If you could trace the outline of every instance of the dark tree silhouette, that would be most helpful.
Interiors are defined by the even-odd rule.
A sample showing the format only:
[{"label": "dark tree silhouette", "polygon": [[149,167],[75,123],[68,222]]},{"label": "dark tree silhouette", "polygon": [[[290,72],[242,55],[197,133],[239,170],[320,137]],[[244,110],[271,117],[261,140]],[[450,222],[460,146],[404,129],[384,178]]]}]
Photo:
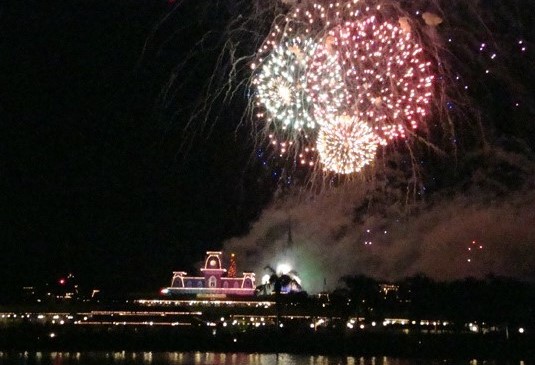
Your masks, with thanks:
[{"label": "dark tree silhouette", "polygon": [[362,315],[366,317],[371,317],[376,315],[381,298],[380,295],[378,282],[374,279],[363,275],[359,275],[355,276],[345,276],[340,279],[345,285],[347,287],[349,300],[350,298],[353,303],[353,307],[356,311],[357,316]]},{"label": "dark tree silhouette", "polygon": [[276,324],[279,328],[281,309],[280,311],[281,303],[281,294],[284,288],[290,287],[290,293],[291,291],[291,287],[296,287],[300,292],[301,287],[298,281],[296,280],[297,276],[297,271],[292,270],[287,273],[278,273],[272,266],[267,265],[264,269],[269,271],[270,275],[269,280],[267,283],[257,287],[257,291],[264,295],[273,294],[275,295],[277,317]]}]

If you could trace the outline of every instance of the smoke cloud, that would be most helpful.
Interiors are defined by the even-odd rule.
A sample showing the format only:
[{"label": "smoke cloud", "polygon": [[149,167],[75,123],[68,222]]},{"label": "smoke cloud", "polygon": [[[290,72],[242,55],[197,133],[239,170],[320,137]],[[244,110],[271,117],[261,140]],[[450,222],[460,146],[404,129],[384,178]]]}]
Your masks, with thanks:
[{"label": "smoke cloud", "polygon": [[[238,270],[254,270],[258,280],[263,276],[266,264],[274,267],[280,263],[290,264],[302,280],[303,287],[310,293],[334,289],[343,275],[362,274],[385,280],[395,280],[418,273],[422,273],[436,280],[451,280],[469,276],[480,277],[490,274],[502,275],[526,279],[535,279],[535,190],[531,189],[534,180],[530,177],[522,188],[499,194],[478,193],[476,189],[435,197],[432,203],[420,202],[410,207],[400,208],[399,204],[386,204],[379,209],[365,209],[364,214],[356,208],[366,204],[368,197],[361,181],[317,195],[279,198],[263,211],[259,219],[251,226],[248,234],[225,242],[224,250],[238,254]],[[473,174],[481,179],[480,172]]]}]

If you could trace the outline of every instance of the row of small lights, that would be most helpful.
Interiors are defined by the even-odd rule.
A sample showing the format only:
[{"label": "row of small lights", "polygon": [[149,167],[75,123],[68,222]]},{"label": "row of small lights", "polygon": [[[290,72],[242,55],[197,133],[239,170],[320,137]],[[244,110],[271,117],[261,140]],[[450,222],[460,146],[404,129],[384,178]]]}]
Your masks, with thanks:
[{"label": "row of small lights", "polygon": [[[183,303],[190,306],[199,305],[234,305],[237,303],[234,301],[212,301],[208,300],[196,301],[186,301],[186,302],[178,300],[148,300],[142,299],[135,302],[144,305],[178,305]],[[262,302],[247,302],[246,304],[249,308],[253,303],[255,307],[261,307],[268,308],[275,303],[271,302],[266,301]],[[162,289],[162,291],[166,289]]]},{"label": "row of small lights", "polygon": [[[480,330],[480,326],[476,323],[471,323],[470,321],[467,326],[471,332],[479,332]],[[517,331],[521,334],[524,334],[526,331],[524,327],[519,327]]]},{"label": "row of small lights", "polygon": [[[236,319],[235,319],[231,322],[227,322],[224,317],[220,317],[220,323],[221,321],[223,327],[227,327],[229,323],[234,326],[239,325],[252,325],[256,327],[263,326],[265,326],[265,318],[263,317],[259,317],[259,322],[255,321],[255,317],[251,317],[248,321],[244,319],[243,318],[240,322]],[[208,322],[205,324],[209,327],[213,327],[217,326],[217,322]]]},{"label": "row of small lights", "polygon": [[[22,319],[26,318],[30,319],[32,315],[28,314],[23,314],[19,316],[14,313],[10,313],[12,314],[3,314],[2,313],[1,318],[14,318],[12,319],[18,318]],[[55,323],[55,320],[60,319],[60,315],[56,314],[52,316],[52,323]],[[46,315],[40,314],[39,314],[35,317],[38,319],[46,319]],[[70,315],[64,315],[64,318],[70,320],[74,319],[74,316]],[[62,319],[58,322],[63,325],[65,321]]]},{"label": "row of small lights", "polygon": [[[442,322],[438,321],[434,321],[432,322],[427,320],[423,320],[419,322],[419,326],[429,326],[431,325],[435,327],[441,325],[445,327],[451,324],[446,321]],[[394,325],[399,323],[403,326],[408,325],[409,321],[394,321],[386,320],[382,322],[382,326]],[[473,323],[469,323],[468,328],[473,332],[479,332],[479,326]],[[351,319],[351,320],[347,322],[347,327],[351,329],[355,327],[357,321],[355,319]],[[524,327],[519,327],[517,331],[521,334],[525,333]],[[373,327],[377,326],[377,322],[373,321],[372,320],[371,325]],[[359,326],[360,329],[364,329],[366,325],[361,323]],[[415,326],[418,322],[414,320],[409,323]],[[315,325],[311,324],[311,328]]]},{"label": "row of small lights", "polygon": [[[249,321],[243,320],[239,322],[236,318],[231,323],[232,326],[245,324],[249,325],[253,325],[256,327],[265,326],[265,317],[259,317],[259,322],[255,321],[255,317],[250,317]],[[442,322],[436,321],[421,320],[420,322],[413,320],[410,324],[424,326],[447,326],[451,324],[446,321]],[[381,325],[386,326],[399,324],[404,326],[409,324],[409,320],[384,320]],[[11,314],[2,314],[1,318],[30,318],[30,314],[24,314],[19,317],[13,313]],[[52,316],[52,324],[56,324],[56,320],[59,319],[58,324],[62,325],[66,323],[64,319],[60,319],[60,316],[56,314]],[[314,328],[320,326],[326,323],[324,319],[319,319],[319,320],[310,324],[310,328]],[[468,323],[468,328],[473,332],[478,332],[479,330],[477,323]],[[357,323],[357,319],[352,319],[347,322],[347,327],[353,329]],[[154,325],[154,321],[143,321],[135,324],[149,325],[150,326]],[[219,318],[223,327],[227,327],[228,324],[224,317]],[[206,325],[210,327],[218,326],[216,322],[207,322]],[[519,327],[517,331],[521,334],[525,333],[525,327]],[[45,319],[46,315],[41,314],[37,315],[37,319]],[[113,325],[127,324],[127,322],[112,322]],[[71,314],[64,317],[68,320],[75,319]],[[370,326],[376,327],[378,322],[372,321]],[[360,330],[365,328],[365,324],[361,323],[359,326]],[[174,322],[170,325],[175,326],[181,324],[178,322]],[[74,325],[83,322],[79,320],[74,322]],[[83,321],[87,321],[88,317],[84,315]],[[51,333],[51,337],[55,337],[54,333]],[[282,322],[279,327],[283,327]]]},{"label": "row of small lights", "polygon": [[[428,325],[437,326],[448,326],[450,322],[443,321],[445,322],[435,321],[432,322],[427,320],[423,320],[419,322],[419,326],[430,326]],[[386,320],[382,322],[382,325],[386,327],[386,326],[399,324],[404,326],[409,324],[408,320],[396,321],[398,320]],[[352,329],[357,321],[354,319],[352,319],[347,323],[347,327]],[[374,327],[378,325],[378,322],[372,321],[370,326]],[[360,324],[359,326],[360,330],[365,328],[365,324]],[[418,322],[413,320],[410,324],[414,325],[418,325]]]},{"label": "row of small lights", "polygon": [[[241,325],[245,324],[254,325],[255,327],[264,326],[265,324],[265,318],[260,316],[259,320],[260,322],[255,321],[255,317],[251,317],[249,321],[243,320],[239,322],[235,319],[230,323],[233,325]],[[448,322],[426,321],[421,321],[418,323],[422,326],[428,326],[430,325],[437,326],[441,325],[446,326],[450,324]],[[383,326],[393,325],[398,324],[405,325],[409,324],[409,321],[401,321],[399,322],[395,320],[386,320],[382,322]],[[311,323],[309,327],[314,328],[326,324],[326,322],[323,318]],[[351,319],[347,324],[347,328],[354,328],[354,326],[357,321],[356,319]],[[218,323],[214,322],[207,322],[206,325],[210,327],[216,327]],[[220,320],[225,328],[228,324],[222,316]],[[373,321],[372,320],[371,325],[373,327],[377,326],[377,322]],[[364,329],[365,325],[360,323],[359,328]],[[416,325],[417,323],[416,321],[412,321],[411,324]],[[284,327],[281,323],[279,327]]]}]

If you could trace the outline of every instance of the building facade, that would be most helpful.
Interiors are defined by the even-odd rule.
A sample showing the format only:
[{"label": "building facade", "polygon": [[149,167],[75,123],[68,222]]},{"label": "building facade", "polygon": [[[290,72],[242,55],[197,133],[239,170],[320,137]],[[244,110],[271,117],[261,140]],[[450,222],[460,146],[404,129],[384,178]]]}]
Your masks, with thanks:
[{"label": "building facade", "polygon": [[255,274],[251,272],[243,272],[242,277],[232,277],[227,274],[227,269],[223,267],[222,256],[222,251],[207,251],[204,265],[200,270],[201,276],[188,276],[186,272],[182,271],[174,271],[170,287],[162,289],[162,293],[169,296],[190,295],[213,297],[240,296],[253,296],[255,293]]}]

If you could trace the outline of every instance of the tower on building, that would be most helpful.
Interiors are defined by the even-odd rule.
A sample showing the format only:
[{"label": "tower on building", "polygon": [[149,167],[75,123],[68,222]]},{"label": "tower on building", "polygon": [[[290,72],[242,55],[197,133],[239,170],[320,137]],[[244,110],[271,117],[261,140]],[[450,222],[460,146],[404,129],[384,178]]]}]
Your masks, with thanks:
[{"label": "tower on building", "polygon": [[237,272],[237,268],[236,264],[235,255],[234,253],[231,253],[230,258],[230,263],[228,271],[228,277],[232,278],[236,277]]}]

